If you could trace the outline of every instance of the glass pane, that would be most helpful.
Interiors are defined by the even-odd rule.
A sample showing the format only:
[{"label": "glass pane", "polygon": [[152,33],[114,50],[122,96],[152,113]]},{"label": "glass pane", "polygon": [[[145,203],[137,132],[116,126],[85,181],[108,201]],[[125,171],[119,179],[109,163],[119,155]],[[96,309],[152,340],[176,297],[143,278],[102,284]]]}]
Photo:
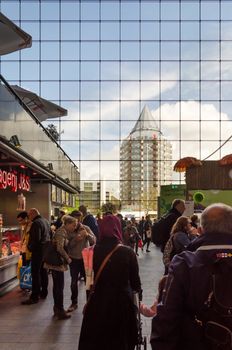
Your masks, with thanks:
[{"label": "glass pane", "polygon": [[137,42],[122,42],[121,45],[121,59],[124,60],[139,60],[139,56],[140,52],[139,47],[139,43]]},{"label": "glass pane", "polygon": [[201,124],[201,140],[215,140],[213,141],[220,139],[220,133],[219,135],[220,127],[219,121],[202,121]]},{"label": "glass pane", "polygon": [[79,58],[79,51],[77,45],[73,45],[73,43],[71,42],[62,42],[60,43],[61,51],[61,60],[78,60]]},{"label": "glass pane", "polygon": [[232,3],[229,1],[221,1],[221,19],[224,20],[232,20]]},{"label": "glass pane", "polygon": [[59,20],[59,3],[50,1],[51,2],[47,1],[49,2],[41,2],[41,16],[43,19],[44,20]]},{"label": "glass pane", "polygon": [[79,38],[79,26],[78,22],[61,22],[61,40],[78,40]]},{"label": "glass pane", "polygon": [[197,62],[181,62],[181,79],[184,80],[198,80],[200,79],[199,74],[199,63]]},{"label": "glass pane", "polygon": [[159,60],[160,45],[159,42],[141,42],[141,59],[144,60]]},{"label": "glass pane", "polygon": [[101,144],[101,159],[104,160],[119,160],[120,158],[120,143],[116,141],[102,141]]},{"label": "glass pane", "polygon": [[119,83],[117,82],[102,82],[101,85],[101,99],[104,100],[119,100]]},{"label": "glass pane", "polygon": [[217,20],[219,19],[220,7],[219,2],[211,1],[207,1],[207,2],[202,1],[201,4],[201,19],[204,20]]},{"label": "glass pane", "polygon": [[79,18],[79,3],[77,2],[70,1],[66,0],[65,3],[61,2],[61,19],[64,20],[75,20]]},{"label": "glass pane", "polygon": [[161,42],[161,60],[179,60],[179,51],[180,43],[178,42]]},{"label": "glass pane", "polygon": [[136,1],[124,1],[126,2],[121,2],[121,19],[124,20],[139,20],[139,3]]},{"label": "glass pane", "polygon": [[139,99],[140,94],[139,83],[137,82],[122,82],[121,85],[121,99],[124,100],[135,100]]},{"label": "glass pane", "polygon": [[120,69],[119,62],[101,62],[101,79],[104,80],[119,80],[119,75]]},{"label": "glass pane", "polygon": [[141,62],[141,79],[144,80],[159,80],[160,76],[159,71],[159,62]]},{"label": "glass pane", "polygon": [[141,85],[141,99],[144,100],[158,99],[159,97],[159,82],[142,82]]},{"label": "glass pane", "polygon": [[100,6],[98,2],[94,1],[90,1],[86,2],[81,2],[81,14],[82,20],[98,20],[99,18],[99,8]]},{"label": "glass pane", "polygon": [[[81,62],[81,80],[99,80],[99,63],[97,62]],[[78,66],[77,63],[75,63],[73,64],[77,66],[76,67],[78,70]]]},{"label": "glass pane", "polygon": [[120,112],[120,107],[119,102],[107,101],[102,101],[101,104],[101,120],[119,120]]},{"label": "glass pane", "polygon": [[[42,42],[41,45],[41,59],[44,60],[58,60],[59,58],[59,43],[57,42]],[[38,59],[39,55],[37,58]],[[33,45],[34,47],[34,44]]]},{"label": "glass pane", "polygon": [[221,85],[221,99],[224,100],[231,100],[231,94],[232,82],[222,82]]},{"label": "glass pane", "polygon": [[188,22],[182,22],[181,25],[181,39],[184,40],[199,40],[199,23],[197,22],[190,21]]},{"label": "glass pane", "polygon": [[141,25],[141,39],[144,40],[159,40],[159,35],[160,31],[159,22],[155,21],[156,22],[143,22],[142,20]]},{"label": "glass pane", "polygon": [[199,43],[197,42],[181,42],[181,59],[184,60],[199,60]]},{"label": "glass pane", "polygon": [[103,1],[105,2],[101,2],[101,19],[104,20],[118,20],[119,18],[119,14],[120,6],[118,1],[113,1],[115,2],[109,1]]},{"label": "glass pane", "polygon": [[182,81],[181,84],[181,100],[199,100],[199,83],[197,82],[190,82]]},{"label": "glass pane", "polygon": [[178,22],[161,22],[161,40],[179,40],[179,29],[180,23]]},{"label": "glass pane", "polygon": [[219,72],[220,67],[219,62],[213,62],[207,61],[209,62],[202,62],[201,65],[201,79],[204,80],[219,80],[220,75]]},{"label": "glass pane", "polygon": [[222,22],[221,25],[221,39],[224,40],[232,40],[232,21],[228,21],[226,22]]},{"label": "glass pane", "polygon": [[100,124],[99,122],[91,121],[81,121],[80,125],[81,127],[81,132],[80,139],[83,140],[89,140],[87,141],[95,140],[99,140],[99,132]]},{"label": "glass pane", "polygon": [[121,40],[139,40],[139,23],[137,22],[121,22]]},{"label": "glass pane", "polygon": [[100,107],[99,102],[87,101],[82,101],[80,105],[81,119],[82,121],[87,120],[99,120],[99,111]]},{"label": "glass pane", "polygon": [[115,123],[114,121],[104,121],[100,123],[101,131],[101,139],[104,140],[119,140],[119,123]]},{"label": "glass pane", "polygon": [[39,80],[39,63],[37,62],[21,62],[21,79],[24,80]]},{"label": "glass pane", "polygon": [[79,68],[76,63],[77,62],[61,62],[61,80],[79,80]]},{"label": "glass pane", "polygon": [[201,21],[201,40],[219,40],[219,24],[218,22],[210,21]]},{"label": "glass pane", "polygon": [[71,82],[61,82],[61,91],[62,99],[67,100],[79,100],[79,84],[76,83],[78,82],[73,82],[69,81]]},{"label": "glass pane", "polygon": [[99,24],[96,22],[82,22],[81,25],[81,40],[99,40]]},{"label": "glass pane", "polygon": [[86,82],[82,81],[81,84],[81,99],[86,100],[99,100],[99,83],[97,82]]},{"label": "glass pane", "polygon": [[100,156],[99,150],[100,148],[100,142],[98,141],[81,141],[80,146],[80,160],[83,161],[94,160],[98,160]]},{"label": "glass pane", "polygon": [[200,136],[199,131],[199,122],[187,121],[183,122],[182,120],[181,127],[181,139],[184,140],[191,140],[193,141],[199,139]]},{"label": "glass pane", "polygon": [[[42,80],[59,80],[59,68],[60,66],[58,62],[41,62],[41,76]],[[39,72],[38,68],[37,67],[37,72]]]},{"label": "glass pane", "polygon": [[161,19],[164,20],[179,20],[179,2],[175,1],[169,2],[171,1],[165,2],[167,1],[162,1],[161,4]]},{"label": "glass pane", "polygon": [[57,22],[52,22],[46,23],[48,22],[42,22],[41,25],[41,39],[44,40],[59,40],[59,23]]},{"label": "glass pane", "polygon": [[159,18],[159,3],[155,2],[149,2],[145,0],[146,1],[141,2],[141,19],[144,20],[158,20]]},{"label": "glass pane", "polygon": [[117,42],[101,42],[101,56],[102,60],[119,60],[119,43]]},{"label": "glass pane", "polygon": [[[201,42],[201,59],[204,60],[219,60],[219,55],[220,49],[219,42],[217,41],[213,41],[209,42],[205,41],[203,42]],[[223,43],[222,44],[223,46]]]},{"label": "glass pane", "polygon": [[181,1],[181,19],[184,20],[198,20],[199,18],[199,2],[195,1]]},{"label": "glass pane", "polygon": [[119,29],[120,27],[118,22],[102,22],[101,25],[101,40],[119,40]]},{"label": "glass pane", "polygon": [[122,62],[121,65],[121,80],[139,80],[139,62]]},{"label": "glass pane", "polygon": [[219,100],[219,83],[210,81],[212,82],[201,82],[201,99],[204,100]]},{"label": "glass pane", "polygon": [[81,59],[84,60],[98,60],[99,58],[99,43],[97,42],[81,42]]}]

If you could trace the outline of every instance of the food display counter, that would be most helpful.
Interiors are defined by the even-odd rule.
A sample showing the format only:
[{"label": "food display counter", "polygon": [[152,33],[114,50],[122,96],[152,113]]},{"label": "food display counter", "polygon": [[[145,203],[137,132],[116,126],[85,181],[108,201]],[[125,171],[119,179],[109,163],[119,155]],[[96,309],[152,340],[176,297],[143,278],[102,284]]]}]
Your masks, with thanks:
[{"label": "food display counter", "polygon": [[17,274],[17,266],[19,258],[20,252],[20,247],[21,231],[19,227],[0,227],[1,233],[1,240],[0,249],[1,247],[0,256],[0,290],[6,287],[7,284],[12,282],[16,278]]}]

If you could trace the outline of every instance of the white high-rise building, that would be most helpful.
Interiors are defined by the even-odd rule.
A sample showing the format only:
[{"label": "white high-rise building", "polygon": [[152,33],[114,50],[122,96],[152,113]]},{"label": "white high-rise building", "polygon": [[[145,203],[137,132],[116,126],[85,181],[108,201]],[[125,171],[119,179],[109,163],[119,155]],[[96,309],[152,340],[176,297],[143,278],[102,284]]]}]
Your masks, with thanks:
[{"label": "white high-rise building", "polygon": [[147,212],[157,210],[157,197],[159,193],[160,186],[166,184],[170,184],[172,175],[172,148],[171,143],[164,138],[155,121],[148,107],[145,105],[134,127],[126,139],[123,140],[120,149],[120,196],[122,209],[126,210],[143,211]]}]

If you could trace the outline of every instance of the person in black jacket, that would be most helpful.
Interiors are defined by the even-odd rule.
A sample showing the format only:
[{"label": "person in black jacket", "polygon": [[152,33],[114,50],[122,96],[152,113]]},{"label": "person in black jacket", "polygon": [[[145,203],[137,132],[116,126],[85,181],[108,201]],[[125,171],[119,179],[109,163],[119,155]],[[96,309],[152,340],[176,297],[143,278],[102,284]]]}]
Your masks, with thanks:
[{"label": "person in black jacket", "polygon": [[[82,324],[78,350],[134,350],[138,338],[137,327],[137,322],[135,308],[133,301],[133,291],[137,292],[141,292],[141,284],[139,274],[138,262],[134,251],[129,247],[120,245],[107,262],[98,279],[94,291],[86,307]],[[119,220],[116,216],[109,214],[104,217],[100,224],[100,237],[94,249],[93,258],[93,267],[95,279],[100,267],[105,258],[122,240],[121,225]]]},{"label": "person in black jacket", "polygon": [[32,253],[31,262],[32,286],[32,292],[30,298],[22,302],[23,305],[28,305],[36,303],[39,301],[39,298],[45,299],[47,297],[48,279],[47,270],[43,268],[43,259],[44,247],[46,242],[50,240],[50,226],[48,221],[40,215],[39,211],[35,208],[31,208],[28,213],[28,216],[32,223],[29,233],[28,249]]},{"label": "person in black jacket", "polygon": [[164,222],[165,229],[163,233],[161,248],[161,252],[164,252],[164,249],[167,242],[170,237],[170,234],[173,226],[178,218],[184,213],[185,209],[185,204],[184,200],[179,199],[175,199],[172,203],[171,208],[164,218],[165,221]]},{"label": "person in black jacket", "polygon": [[202,325],[201,316],[212,291],[212,273],[214,264],[221,258],[231,265],[232,245],[232,207],[219,203],[207,207],[202,214],[201,219],[201,226],[203,234],[199,239],[201,243],[196,252],[185,251],[175,256],[170,264],[166,283],[162,297],[162,301],[158,304],[156,316],[152,319],[151,345],[153,350],[196,350],[227,349],[227,347],[209,347]]}]

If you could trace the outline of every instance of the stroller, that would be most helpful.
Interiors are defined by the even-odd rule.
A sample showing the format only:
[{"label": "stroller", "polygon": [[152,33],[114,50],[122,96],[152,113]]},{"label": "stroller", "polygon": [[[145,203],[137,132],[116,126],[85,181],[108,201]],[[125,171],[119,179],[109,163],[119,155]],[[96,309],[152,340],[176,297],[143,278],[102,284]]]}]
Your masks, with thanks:
[{"label": "stroller", "polygon": [[143,350],[141,349],[147,350],[147,341],[146,336],[143,336],[142,333],[142,323],[140,311],[139,306],[140,308],[140,303],[138,293],[134,293],[134,304],[136,308],[136,314],[138,329],[138,341],[136,346],[136,350]]}]

